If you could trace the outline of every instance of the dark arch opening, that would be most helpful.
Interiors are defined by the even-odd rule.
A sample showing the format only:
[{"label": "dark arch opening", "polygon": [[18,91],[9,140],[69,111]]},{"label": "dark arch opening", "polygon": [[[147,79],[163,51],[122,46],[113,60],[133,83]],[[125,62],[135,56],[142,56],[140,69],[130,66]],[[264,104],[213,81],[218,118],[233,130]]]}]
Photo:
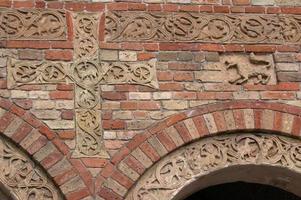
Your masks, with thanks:
[{"label": "dark arch opening", "polygon": [[237,182],[221,184],[205,188],[193,194],[184,200],[222,200],[226,199],[237,200],[267,200],[271,199],[276,200],[301,200],[301,198],[297,196],[292,193],[286,191],[269,185],[254,183],[241,182]]}]

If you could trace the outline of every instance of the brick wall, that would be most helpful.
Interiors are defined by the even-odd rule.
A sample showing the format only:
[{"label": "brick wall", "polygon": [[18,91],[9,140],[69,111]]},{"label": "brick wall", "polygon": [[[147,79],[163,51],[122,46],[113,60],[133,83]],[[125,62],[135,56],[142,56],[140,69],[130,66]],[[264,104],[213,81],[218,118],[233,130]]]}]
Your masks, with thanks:
[{"label": "brick wall", "polygon": [[[134,137],[138,137],[167,119],[171,119],[183,112],[214,103],[239,102],[247,100],[262,103],[282,103],[292,106],[292,110],[301,107],[301,94],[300,89],[301,73],[300,69],[301,55],[300,51],[301,23],[301,6],[301,1],[275,0],[171,0],[164,1],[160,0],[129,1],[119,2],[95,0],[78,2],[74,1],[53,1],[33,0],[19,1],[1,0],[0,7],[4,10],[29,9],[48,9],[61,10],[65,13],[66,21],[66,38],[60,41],[53,39],[35,39],[27,38],[23,40],[5,37],[0,40],[0,95],[3,102],[8,101],[18,108],[31,115],[33,119],[45,125],[55,135],[55,139],[68,150],[60,158],[69,163],[67,172],[79,175],[70,175],[68,184],[76,189],[72,192],[65,190],[63,191],[68,199],[106,199],[121,198],[122,191],[115,191],[99,189],[108,172],[102,169],[108,170],[117,163],[112,158],[122,154],[125,148]],[[101,119],[104,147],[110,157],[85,157],[75,158],[71,156],[76,146],[75,95],[74,84],[69,81],[65,82],[48,84],[26,84],[8,89],[8,58],[13,58],[17,60],[36,61],[74,62],[74,39],[74,29],[71,15],[76,12],[101,13],[98,35],[99,59],[105,62],[114,62],[135,63],[155,61],[158,88],[140,84],[99,84],[100,90],[99,97],[101,101],[98,109],[101,110]],[[289,24],[284,26],[293,26],[293,35],[297,37],[289,42],[273,42],[255,42],[191,41],[165,41],[154,38],[143,41],[111,41],[107,39],[105,16],[112,11],[120,11],[152,13],[156,12],[165,13],[184,13],[197,14],[246,15],[274,16],[278,14],[288,16],[294,15],[299,25]],[[258,84],[248,81],[241,84],[232,84],[224,80],[226,74],[215,72],[214,66],[222,63],[224,58],[228,56],[237,55],[248,58],[252,52],[257,56],[268,56],[272,58],[275,79],[274,83]],[[133,182],[124,177],[128,171],[121,174],[116,174],[119,183],[109,182],[116,185],[120,184],[124,186]],[[157,160],[153,158],[164,153],[156,152],[145,143],[145,150],[149,149],[148,159]],[[0,112],[0,124],[9,123],[5,120],[4,112]],[[177,128],[177,130],[189,128],[189,121]],[[76,185],[72,177],[79,177],[82,184]],[[49,149],[54,149],[44,143],[40,148]],[[48,168],[58,163],[61,159],[57,159],[52,162]],[[2,109],[9,110],[6,104],[2,103]],[[56,181],[58,185],[66,182]],[[134,157],[131,162],[138,162]],[[5,34],[0,32],[0,38]],[[130,159],[127,164],[131,165]]]}]

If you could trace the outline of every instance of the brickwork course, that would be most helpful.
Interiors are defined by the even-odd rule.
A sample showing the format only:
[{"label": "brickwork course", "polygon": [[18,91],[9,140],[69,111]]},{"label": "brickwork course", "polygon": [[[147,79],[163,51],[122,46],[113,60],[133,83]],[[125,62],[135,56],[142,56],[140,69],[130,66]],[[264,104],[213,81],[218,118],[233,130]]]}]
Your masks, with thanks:
[{"label": "brickwork course", "polygon": [[[14,143],[40,165],[48,176],[60,190],[65,199],[102,200],[125,199],[127,193],[145,171],[171,152],[191,142],[211,134],[246,130],[250,131],[277,132],[298,137],[301,133],[301,92],[300,88],[301,76],[301,0],[140,0],[130,1],[97,0],[83,1],[29,0],[0,0],[0,133]],[[79,113],[83,110],[92,110],[100,113],[97,124],[96,141],[95,154],[82,153],[83,144]],[[96,60],[103,76],[94,84],[86,84],[80,75],[78,80],[72,72],[81,59]],[[81,32],[76,28],[80,13],[86,15],[93,14],[96,26],[91,46],[84,46]],[[38,75],[41,63],[51,64],[60,62],[64,66],[64,79],[51,82],[49,74],[56,71],[45,71],[30,80],[30,73],[26,70],[32,70]],[[78,99],[82,90],[92,91],[97,90],[93,95],[97,95],[98,102],[92,107],[83,107]],[[29,26],[25,21],[34,18],[29,13],[51,11],[59,14],[43,14]],[[159,16],[166,16],[163,25],[154,19]],[[128,78],[115,81],[115,77],[119,75]],[[128,71],[121,75],[113,67],[118,65],[121,73]],[[18,63],[23,63],[27,68],[18,68]],[[92,72],[88,77],[90,81],[94,78]],[[113,66],[110,70],[105,71],[107,66]],[[24,22],[19,21],[14,18],[20,17]],[[231,33],[233,27],[240,27]],[[49,29],[42,23],[48,23]],[[13,13],[11,18],[7,12]],[[274,26],[273,22],[281,25]],[[95,52],[92,45],[96,45]]]}]

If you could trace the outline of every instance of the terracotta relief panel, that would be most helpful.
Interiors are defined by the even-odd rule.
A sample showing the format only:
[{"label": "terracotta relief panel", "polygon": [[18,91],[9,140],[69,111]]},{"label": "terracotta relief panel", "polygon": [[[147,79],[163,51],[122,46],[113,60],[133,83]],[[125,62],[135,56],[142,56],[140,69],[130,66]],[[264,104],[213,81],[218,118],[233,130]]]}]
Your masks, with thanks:
[{"label": "terracotta relief panel", "polygon": [[62,40],[66,40],[66,17],[64,11],[47,9],[43,10],[33,9],[26,9],[18,10],[7,9],[3,10],[0,10],[0,40]]},{"label": "terracotta relief panel", "polygon": [[256,55],[252,53],[248,55],[242,54],[236,54],[220,55],[220,62],[215,62],[207,63],[203,65],[203,69],[195,73],[195,77],[202,82],[216,82],[227,83],[235,85],[250,84],[260,84],[264,85],[268,84],[271,85],[277,83],[274,63],[272,55]]},{"label": "terracotta relief panel", "polygon": [[257,165],[263,164],[288,168],[301,173],[301,144],[299,140],[284,137],[275,135],[259,134],[251,134],[241,134],[218,136],[209,138],[193,143],[178,150],[161,160],[144,174],[135,187],[131,190],[126,199],[136,200],[149,199],[162,199],[167,200],[172,199],[177,192],[189,182],[216,170],[231,166],[252,164]]},{"label": "terracotta relief panel", "polygon": [[63,199],[58,191],[51,181],[49,181],[47,177],[40,168],[35,165],[33,161],[25,155],[15,146],[6,140],[2,137],[0,137],[0,181],[9,192],[18,200],[29,200],[33,199],[54,200],[59,200]]},{"label": "terracotta relief panel", "polygon": [[169,42],[173,41],[186,42],[237,43],[273,43],[277,44],[296,43],[300,44],[301,40],[301,17],[297,15],[261,15],[255,14],[249,15],[223,14],[225,15],[215,14],[184,13],[152,12],[108,12],[106,16],[106,41],[160,41]]}]

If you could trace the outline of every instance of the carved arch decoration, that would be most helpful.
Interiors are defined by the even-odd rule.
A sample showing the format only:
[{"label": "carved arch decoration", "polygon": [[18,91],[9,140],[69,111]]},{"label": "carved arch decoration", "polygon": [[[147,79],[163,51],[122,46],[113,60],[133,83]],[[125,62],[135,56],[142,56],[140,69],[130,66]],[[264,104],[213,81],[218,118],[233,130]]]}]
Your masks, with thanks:
[{"label": "carved arch decoration", "polygon": [[11,142],[8,139],[1,135],[0,138],[0,183],[5,189],[9,193],[9,197],[15,200],[29,200],[33,199],[56,200],[63,200],[64,198],[60,191],[54,184],[51,179],[47,177],[46,173],[44,171],[40,166],[36,165],[34,161],[19,148]]},{"label": "carved arch decoration", "polygon": [[[286,168],[293,171],[297,174],[301,174],[301,141],[297,139],[271,134],[241,133],[243,134],[234,134],[214,136],[205,138],[177,150],[160,161],[145,173],[125,198],[131,200],[144,200],[148,199],[157,200],[161,199],[168,200],[177,199],[178,193],[183,192],[183,188],[187,187],[194,182],[203,177],[222,169],[240,166],[248,166],[249,168],[253,165],[258,166],[268,166]],[[274,178],[277,182],[277,175],[270,180],[260,180],[272,183]],[[295,193],[300,193],[300,191],[295,189]]]},{"label": "carved arch decoration", "polygon": [[[238,101],[222,102],[204,105],[172,116],[152,126],[144,133],[136,136],[111,158],[111,162],[107,164],[96,180],[96,191],[99,196],[105,199],[140,199],[138,198],[128,198],[132,193],[141,194],[138,190],[140,181],[145,180],[144,176],[151,176],[149,171],[155,172],[155,167],[161,165],[155,163],[162,163],[174,155],[173,152],[179,151],[185,155],[189,155],[188,151],[194,148],[188,144],[198,141],[203,145],[208,144],[213,153],[216,153],[217,158],[224,158],[221,162],[241,163],[256,162],[261,158],[260,162],[267,163],[271,166],[277,166],[281,165],[288,169],[296,169],[300,170],[301,146],[299,138],[301,131],[301,108],[296,106],[281,103],[247,100],[243,101]],[[208,158],[207,166],[199,165],[194,166],[201,173],[206,173],[201,170],[203,170],[220,166],[217,161],[212,163]],[[249,144],[254,151],[240,155],[237,150]],[[193,164],[190,160],[200,158],[200,154],[193,153],[182,163]],[[229,150],[228,162],[226,157],[220,157],[217,153],[227,154],[223,151],[228,148],[216,148],[222,146],[227,147],[228,144]],[[150,188],[157,184],[156,180],[149,179],[148,186]],[[274,153],[282,150],[285,152],[279,158]],[[213,136],[222,136],[207,140],[202,139]],[[267,152],[276,157],[264,157]],[[259,147],[264,147],[272,147],[258,151]],[[179,171],[177,171],[174,178],[179,178]],[[182,176],[184,177],[191,175],[192,171]],[[171,164],[179,164],[176,159]],[[163,171],[167,172],[168,168],[163,167]],[[234,134],[230,136],[226,136],[230,133]],[[183,165],[176,169],[180,170]],[[268,135],[272,133],[277,133],[273,135]],[[160,189],[164,189],[164,184]]]}]

